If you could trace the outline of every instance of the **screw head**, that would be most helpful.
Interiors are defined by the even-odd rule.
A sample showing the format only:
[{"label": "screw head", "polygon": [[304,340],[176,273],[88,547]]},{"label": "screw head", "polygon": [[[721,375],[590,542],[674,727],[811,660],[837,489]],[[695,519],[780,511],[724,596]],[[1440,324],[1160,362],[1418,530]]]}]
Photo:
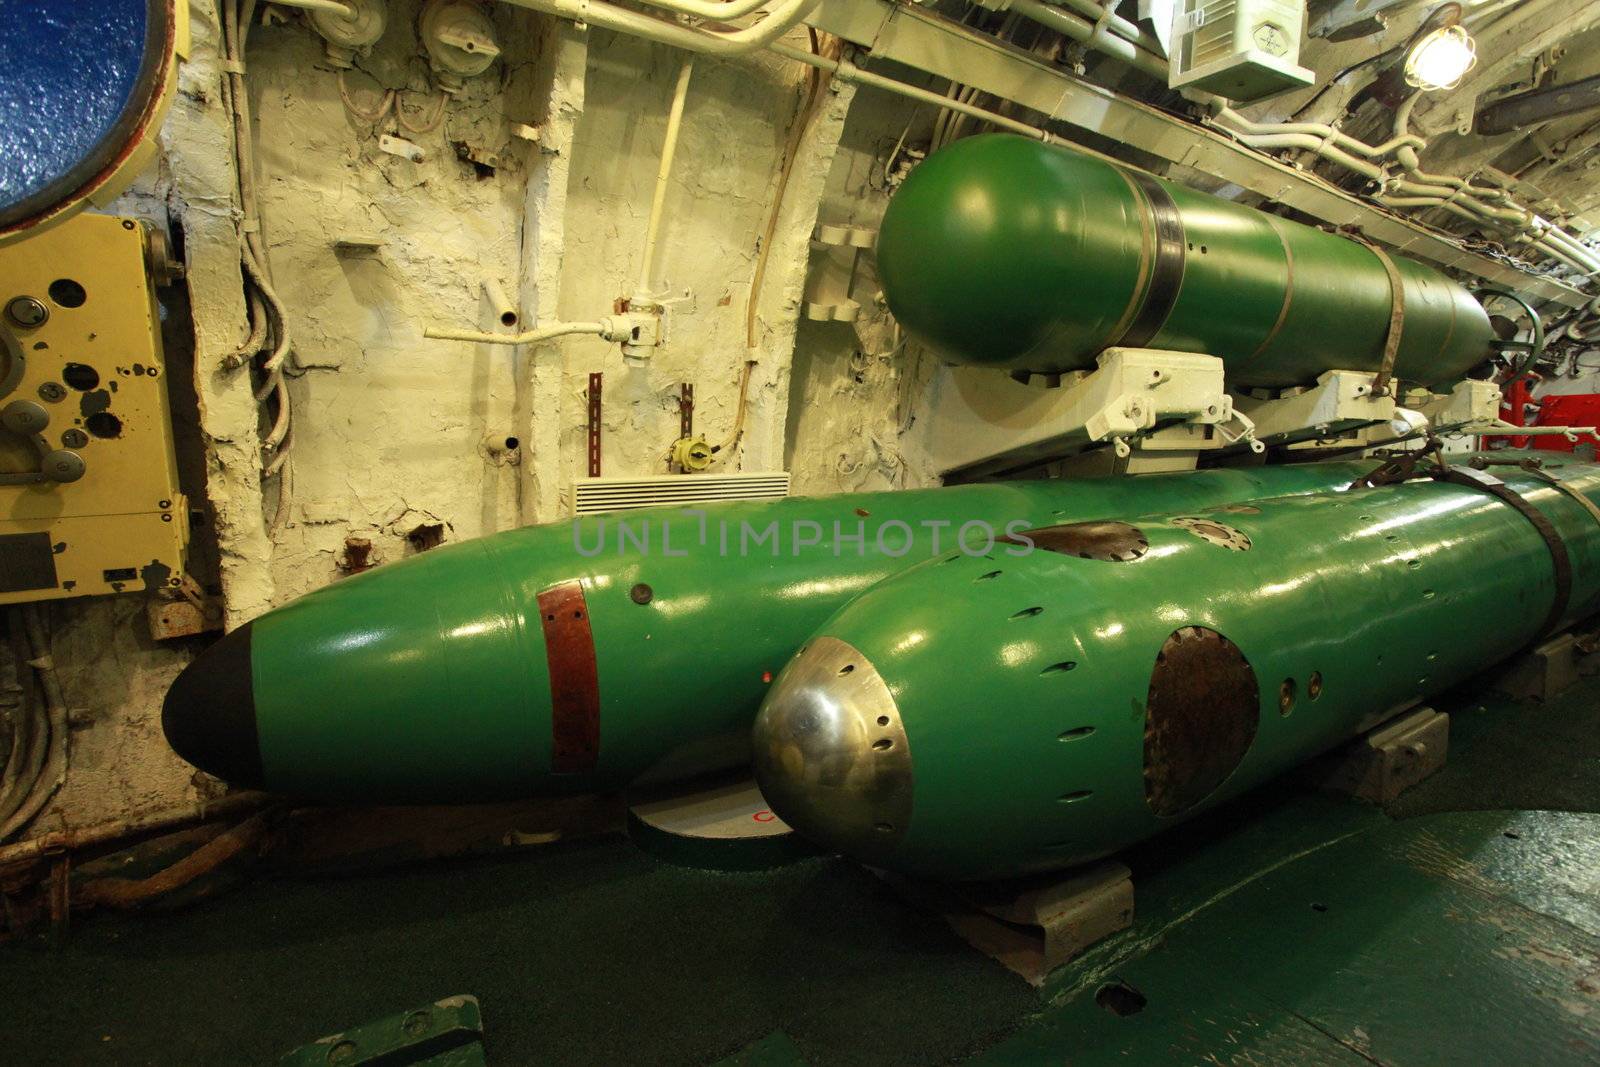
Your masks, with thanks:
[{"label": "screw head", "polygon": [[6,304],[6,315],[17,325],[30,328],[42,325],[50,316],[45,304],[33,297],[24,295],[15,297]]}]

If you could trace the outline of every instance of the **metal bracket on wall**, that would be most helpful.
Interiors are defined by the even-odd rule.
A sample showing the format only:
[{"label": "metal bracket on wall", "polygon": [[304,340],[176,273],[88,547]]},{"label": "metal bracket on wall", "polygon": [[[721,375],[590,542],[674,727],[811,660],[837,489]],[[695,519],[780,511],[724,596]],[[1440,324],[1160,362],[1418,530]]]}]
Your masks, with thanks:
[{"label": "metal bracket on wall", "polygon": [[878,230],[867,228],[818,224],[812,237],[813,256],[805,292],[804,312],[807,318],[816,321],[854,322],[860,313],[860,304],[851,298],[861,251],[875,247]]},{"label": "metal bracket on wall", "polygon": [[587,439],[588,473],[590,477],[599,477],[601,473],[601,403],[603,374],[596,372],[589,375],[587,395],[588,404]]}]

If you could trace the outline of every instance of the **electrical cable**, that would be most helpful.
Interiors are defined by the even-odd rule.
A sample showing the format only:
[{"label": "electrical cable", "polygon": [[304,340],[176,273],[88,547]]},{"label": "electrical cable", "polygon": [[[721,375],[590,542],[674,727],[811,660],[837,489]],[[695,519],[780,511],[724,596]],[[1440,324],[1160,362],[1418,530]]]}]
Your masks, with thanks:
[{"label": "electrical cable", "polygon": [[69,759],[69,715],[64,695],[51,653],[51,642],[45,619],[45,607],[31,603],[23,606],[20,613],[28,655],[26,662],[36,674],[44,699],[43,715],[48,734],[48,745],[41,743],[40,747],[45,756],[19,806],[0,822],[0,843],[15,834],[35,818],[65,781]]},{"label": "electrical cable", "polygon": [[418,124],[414,124],[407,120],[397,100],[393,111],[396,122],[403,129],[415,135],[423,135],[437,130],[443,121],[451,95],[441,90],[431,116]]},{"label": "electrical cable", "polygon": [[26,747],[10,779],[9,787],[0,797],[0,826],[6,825],[32,793],[44,767],[49,740],[49,718],[41,702],[33,698],[32,687],[26,667],[30,657],[21,607],[8,611],[8,624],[11,630],[11,641],[18,665],[19,679],[23,692],[27,738]]},{"label": "electrical cable", "polygon": [[[241,263],[250,292],[246,300],[252,314],[251,332],[244,345],[222,362],[229,366],[260,359],[256,372],[263,380],[252,392],[271,418],[270,430],[262,440],[262,481],[278,478],[285,470],[292,441],[292,398],[283,379],[284,369],[293,362],[293,342],[287,309],[272,284],[266,244],[261,235],[247,85],[244,79],[244,62],[249,34],[258,0],[222,0],[219,24],[226,75],[223,81],[223,102],[231,117],[237,187],[241,208]],[[273,529],[282,529],[292,498],[281,481],[271,522]],[[359,119],[375,114],[356,104],[341,73],[339,85],[342,101]],[[379,121],[393,105],[392,94],[387,92],[374,120]]]},{"label": "electrical cable", "polygon": [[[763,230],[746,306],[746,349],[757,348],[756,328],[760,295],[764,284],[767,264],[788,185],[804,133],[809,126],[822,93],[832,78],[832,74],[819,68],[808,69],[808,90],[794,120],[779,169],[777,184]],[[816,31],[808,27],[809,45],[812,55],[822,56],[822,45]]]},{"label": "electrical cable", "polygon": [[380,123],[396,104],[396,94],[394,90],[383,90],[377,110],[369,110],[362,107],[356,102],[348,86],[346,69],[340,69],[336,77],[340,98],[347,112],[365,124],[374,126]]},{"label": "electrical cable", "polygon": [[[17,702],[12,708],[12,726],[10,748],[0,779],[0,819],[11,812],[19,804],[22,793],[31,783],[23,783],[22,771],[28,760],[30,742],[34,727],[31,717],[33,710],[29,692],[29,680],[24,669],[26,658],[20,612],[19,608],[11,608],[7,614],[17,681]],[[10,799],[14,796],[20,797],[14,805]]]}]

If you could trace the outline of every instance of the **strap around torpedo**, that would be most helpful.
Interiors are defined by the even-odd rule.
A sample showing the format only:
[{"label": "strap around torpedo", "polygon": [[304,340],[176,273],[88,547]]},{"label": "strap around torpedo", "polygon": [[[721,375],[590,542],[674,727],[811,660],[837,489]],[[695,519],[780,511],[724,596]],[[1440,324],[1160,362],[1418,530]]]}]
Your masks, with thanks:
[{"label": "strap around torpedo", "polygon": [[1367,248],[1378,258],[1386,273],[1390,287],[1391,304],[1385,339],[1385,344],[1378,371],[1372,383],[1372,396],[1389,396],[1389,388],[1404,328],[1405,302],[1403,282],[1395,262],[1383,248],[1355,229],[1343,229],[1342,232]]},{"label": "strap around torpedo", "polygon": [[1185,270],[1185,233],[1181,216],[1170,194],[1158,179],[1139,171],[1128,171],[1127,176],[1144,196],[1153,216],[1156,241],[1151,277],[1138,312],[1124,333],[1107,347],[1145,347],[1164,326],[1176,302]]},{"label": "strap around torpedo", "polygon": [[1564,540],[1549,518],[1503,481],[1484,471],[1454,466],[1446,466],[1433,472],[1431,476],[1437,480],[1481,490],[1509,505],[1527,519],[1543,539],[1552,558],[1556,586],[1554,599],[1540,630],[1540,636],[1548,635],[1562,621],[1570,599],[1572,580],[1572,567],[1569,553]]},{"label": "strap around torpedo", "polygon": [[1558,478],[1547,470],[1526,462],[1518,466],[1522,471],[1560,490],[1584,508],[1596,521],[1600,524],[1600,507],[1586,494],[1569,483]]}]

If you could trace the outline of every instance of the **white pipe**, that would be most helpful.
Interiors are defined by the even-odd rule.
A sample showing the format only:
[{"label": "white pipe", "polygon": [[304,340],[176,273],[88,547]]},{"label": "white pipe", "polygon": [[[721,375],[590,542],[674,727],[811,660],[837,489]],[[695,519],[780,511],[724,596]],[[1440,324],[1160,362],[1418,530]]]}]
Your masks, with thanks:
[{"label": "white pipe", "polygon": [[500,324],[508,328],[517,326],[521,317],[516,307],[509,298],[504,288],[497,279],[485,277],[482,281],[482,291],[494,317]]},{"label": "white pipe", "polygon": [[582,334],[604,336],[610,332],[612,326],[605,322],[572,322],[547,324],[519,334],[499,334],[431,326],[424,328],[423,337],[431,339],[454,340],[485,344],[516,345],[532,344],[561,337]]},{"label": "white pipe", "polygon": [[686,98],[694,63],[692,56],[681,65],[669,113],[647,227],[637,294],[643,298],[650,292],[658,240],[670,178],[680,133]]},{"label": "white pipe", "polygon": [[304,9],[329,12],[346,19],[354,19],[357,14],[356,9],[350,5],[336,0],[271,0],[278,5]]},{"label": "white pipe", "polygon": [[1120,36],[1158,56],[1164,52],[1164,47],[1154,35],[1144,30],[1134,22],[1110,11],[1118,0],[1056,0],[1066,6],[1074,9],[1093,23],[1104,21],[1105,25]]},{"label": "white pipe", "polygon": [[[1453,188],[1465,190],[1475,197],[1505,198],[1503,191],[1487,187],[1472,186],[1469,181],[1451,176],[1431,174],[1420,170],[1420,160],[1415,149],[1408,146],[1400,149],[1396,154],[1397,159],[1405,170],[1419,181],[1447,185]],[[1395,111],[1394,130],[1396,137],[1409,135],[1409,124],[1411,115],[1422,93],[1418,91],[1405,99]]]},{"label": "white pipe", "polygon": [[616,7],[601,0],[505,0],[511,4],[696,52],[718,55],[744,54],[766,46],[794,27],[819,4],[822,0],[785,0],[759,21],[741,30],[726,32],[701,31]]},{"label": "white pipe", "polygon": [[724,20],[736,19],[752,13],[771,0],[726,0],[722,3],[717,0],[644,0],[646,4],[687,15]]},{"label": "white pipe", "polygon": [[1077,16],[1036,0],[1013,0],[1010,10],[1074,39],[1096,50],[1130,65],[1165,84],[1168,77],[1168,61],[1123,37],[1107,32],[1107,24],[1092,24]]},{"label": "white pipe", "polygon": [[1296,148],[1310,150],[1323,157],[1339,163],[1347,168],[1373,180],[1381,181],[1386,174],[1381,167],[1354,157],[1324,140],[1307,134],[1285,134],[1259,135],[1232,131],[1240,142],[1250,147],[1259,149],[1282,148]]},{"label": "white pipe", "polygon": [[1222,107],[1217,116],[1234,127],[1252,135],[1298,134],[1313,137],[1319,142],[1326,141],[1368,158],[1381,158],[1408,143],[1420,148],[1426,147],[1426,140],[1415,134],[1403,133],[1380,145],[1371,146],[1326,124],[1305,122],[1267,123],[1253,122],[1230,107]]},{"label": "white pipe", "polygon": [[[1528,235],[1528,245],[1589,278],[1596,275],[1600,260],[1564,231],[1517,203],[1504,189],[1473,185],[1468,180],[1421,171],[1418,149],[1428,147],[1425,139],[1409,131],[1410,114],[1419,94],[1412,95],[1397,110],[1392,139],[1375,147],[1321,123],[1254,123],[1227,106],[1218,109],[1217,117],[1240,142],[1255,148],[1303,148],[1369,178],[1386,183],[1376,202],[1391,208],[1437,207],[1475,223],[1494,222],[1515,228],[1519,234]],[[1409,177],[1390,179],[1384,168],[1354,157],[1380,158],[1391,153]]]},{"label": "white pipe", "polygon": [[[781,56],[831,73],[841,81],[858,83],[885,90],[910,99],[962,114],[1049,143],[1065,143],[1063,139],[1038,128],[957,99],[917,87],[865,70],[846,60],[835,60],[781,44],[773,44],[769,50]],[[1098,153],[1089,153],[1106,158]]]},{"label": "white pipe", "polygon": [[1545,237],[1551,242],[1563,248],[1576,259],[1587,265],[1585,273],[1592,276],[1600,273],[1600,257],[1596,257],[1593,252],[1559,226],[1552,223]]}]

